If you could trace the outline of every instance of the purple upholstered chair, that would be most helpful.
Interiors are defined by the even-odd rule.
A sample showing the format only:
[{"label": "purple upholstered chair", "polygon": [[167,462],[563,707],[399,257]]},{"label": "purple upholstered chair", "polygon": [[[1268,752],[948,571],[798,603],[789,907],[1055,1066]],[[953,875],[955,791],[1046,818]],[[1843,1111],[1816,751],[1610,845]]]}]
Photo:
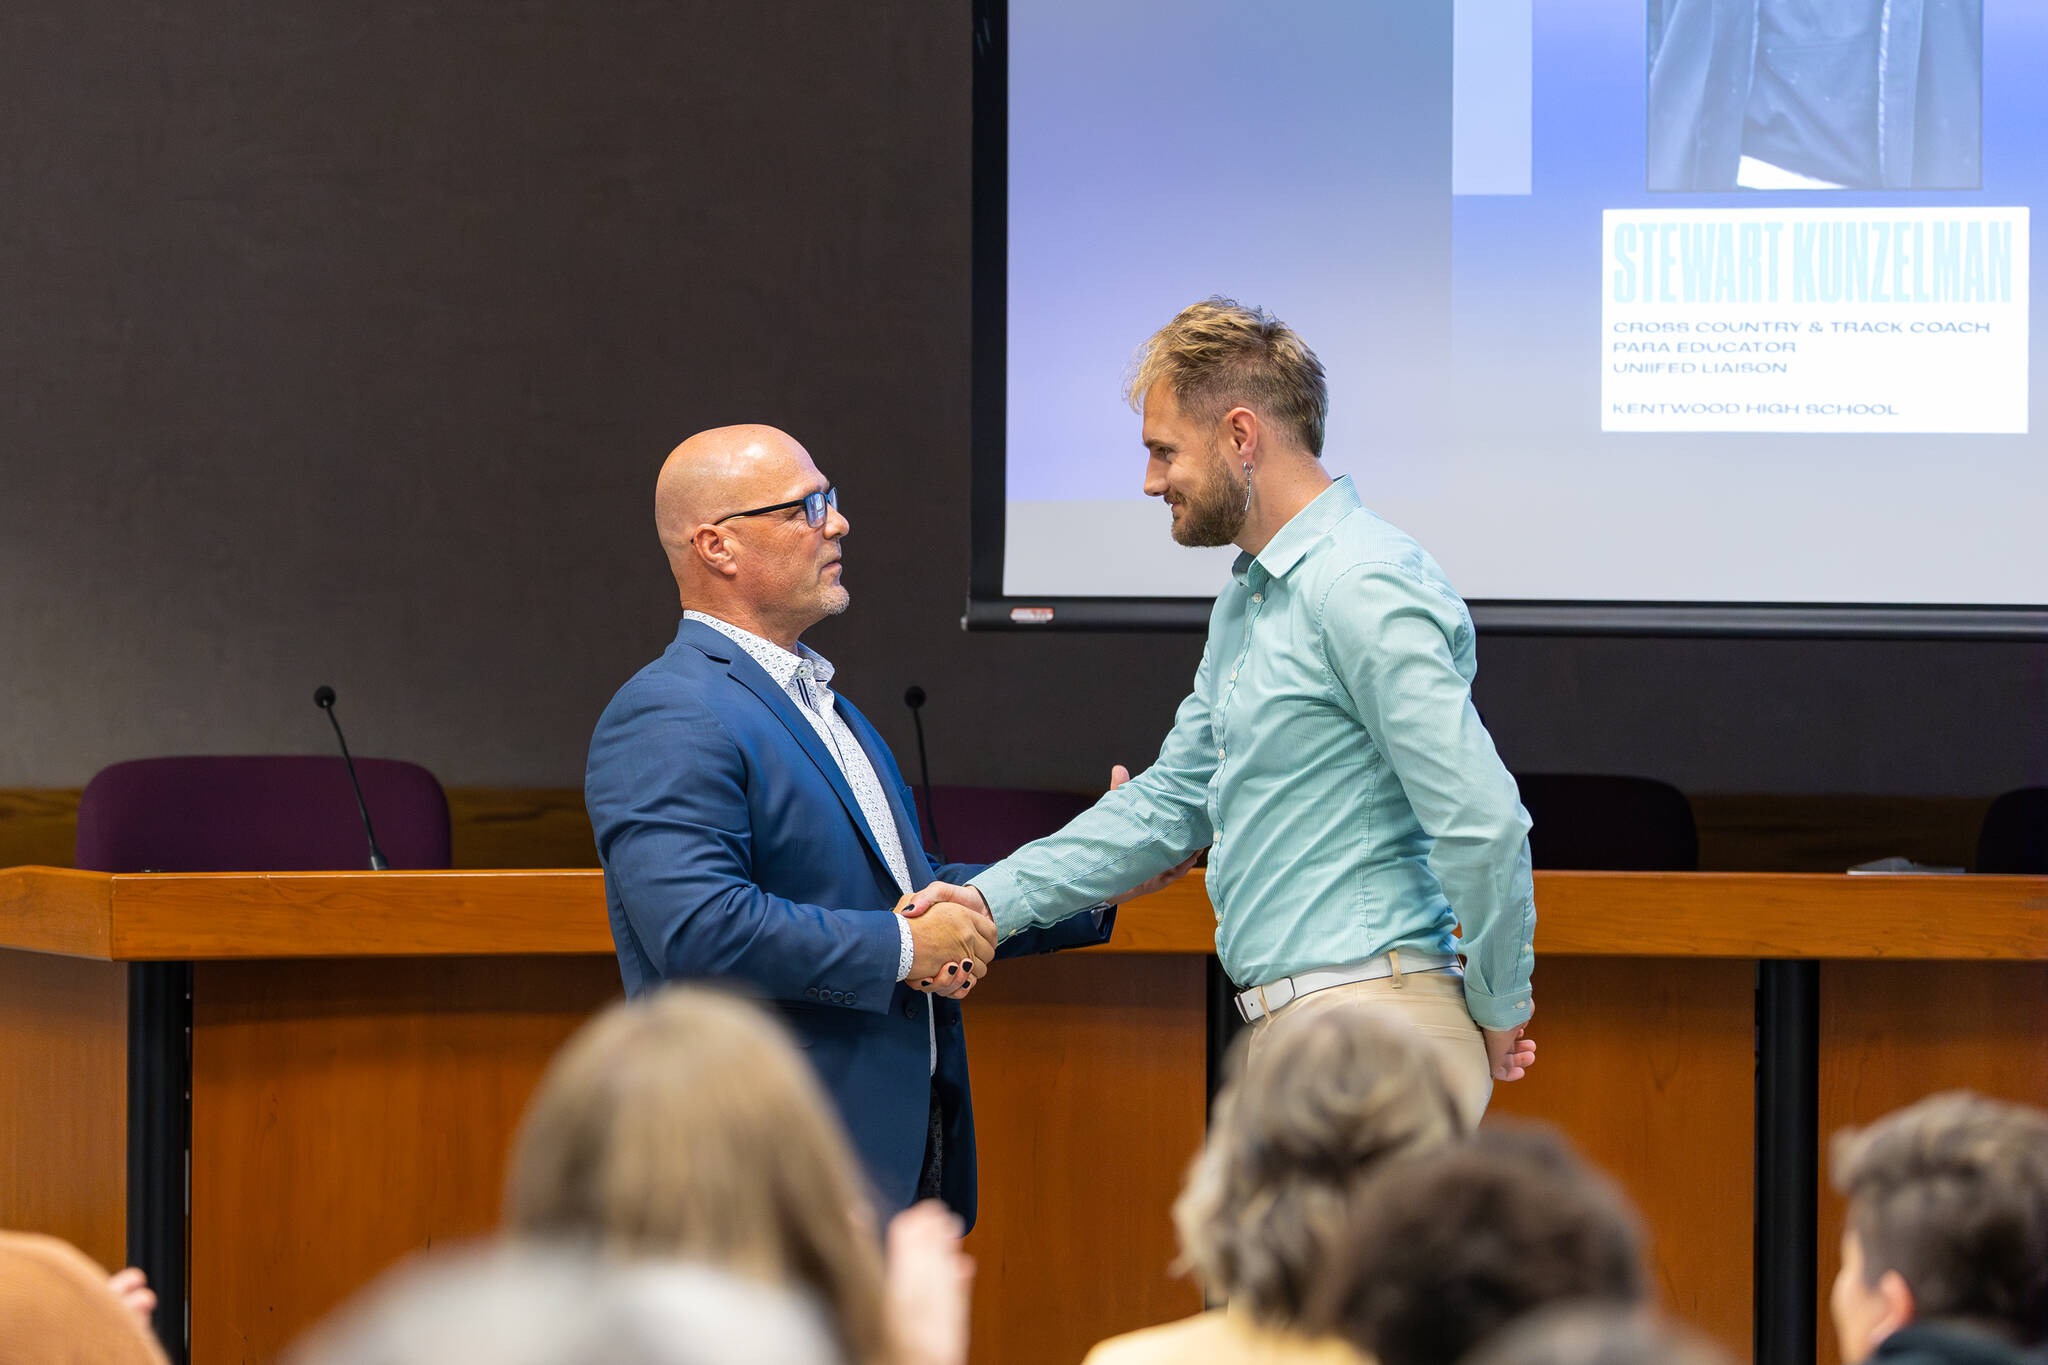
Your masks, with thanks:
[{"label": "purple upholstered chair", "polygon": [[[1023,844],[1057,831],[1070,819],[1093,804],[1100,795],[1058,791],[936,785],[931,789],[940,847],[949,861],[982,863],[997,861]],[[913,790],[922,824],[921,833],[928,848],[932,845],[932,826],[921,787]]]},{"label": "purple upholstered chair", "polygon": [[[368,845],[344,761],[337,756],[198,756],[145,759],[115,764],[99,772],[84,789],[79,807],[75,862],[79,868],[111,872],[158,871],[285,871],[366,869]],[[408,762],[366,757],[355,764],[379,842],[392,869],[436,869],[450,866],[450,819],[444,791],[429,770]]]}]

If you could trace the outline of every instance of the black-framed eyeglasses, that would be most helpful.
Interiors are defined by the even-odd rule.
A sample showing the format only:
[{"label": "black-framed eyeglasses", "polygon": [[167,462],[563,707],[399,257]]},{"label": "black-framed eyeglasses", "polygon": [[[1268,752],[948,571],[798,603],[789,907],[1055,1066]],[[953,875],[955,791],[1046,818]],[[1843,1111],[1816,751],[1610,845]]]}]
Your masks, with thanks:
[{"label": "black-framed eyeglasses", "polygon": [[837,509],[836,487],[829,487],[821,492],[812,492],[799,499],[729,514],[711,524],[717,525],[732,519],[762,515],[802,507],[807,521],[812,528],[821,527],[825,522],[827,508]]}]

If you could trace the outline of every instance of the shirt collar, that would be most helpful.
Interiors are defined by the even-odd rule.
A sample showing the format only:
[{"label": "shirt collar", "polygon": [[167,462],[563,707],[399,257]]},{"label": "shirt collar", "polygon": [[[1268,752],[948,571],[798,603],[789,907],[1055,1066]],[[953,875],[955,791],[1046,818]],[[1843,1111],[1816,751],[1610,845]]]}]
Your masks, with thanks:
[{"label": "shirt collar", "polygon": [[685,619],[697,621],[718,631],[743,648],[770,676],[779,687],[788,690],[795,679],[804,674],[808,664],[808,675],[820,685],[829,688],[836,670],[829,660],[799,641],[794,653],[765,638],[709,614],[692,609],[684,612]]},{"label": "shirt collar", "polygon": [[1349,474],[1337,477],[1332,484],[1289,520],[1256,556],[1241,552],[1233,565],[1232,574],[1241,581],[1245,580],[1253,564],[1257,564],[1267,578],[1284,577],[1314,545],[1345,517],[1363,507]]}]

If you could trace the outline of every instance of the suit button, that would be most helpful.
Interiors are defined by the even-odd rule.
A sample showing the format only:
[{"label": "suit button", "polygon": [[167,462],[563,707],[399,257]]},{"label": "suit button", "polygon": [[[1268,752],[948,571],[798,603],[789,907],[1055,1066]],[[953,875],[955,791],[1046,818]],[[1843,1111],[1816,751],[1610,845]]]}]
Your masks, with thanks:
[{"label": "suit button", "polygon": [[817,1000],[819,993],[816,988],[806,988],[804,993],[807,998]]},{"label": "suit button", "polygon": [[844,1004],[848,997],[842,992],[834,992],[832,996],[833,1003]]},{"label": "suit button", "polygon": [[902,1008],[903,1017],[908,1020],[914,1020],[917,1016],[916,1004],[914,1000],[910,1000],[905,1002]]},{"label": "suit button", "polygon": [[856,1004],[856,998],[854,993],[850,992],[845,995],[843,1003],[851,1006]]}]

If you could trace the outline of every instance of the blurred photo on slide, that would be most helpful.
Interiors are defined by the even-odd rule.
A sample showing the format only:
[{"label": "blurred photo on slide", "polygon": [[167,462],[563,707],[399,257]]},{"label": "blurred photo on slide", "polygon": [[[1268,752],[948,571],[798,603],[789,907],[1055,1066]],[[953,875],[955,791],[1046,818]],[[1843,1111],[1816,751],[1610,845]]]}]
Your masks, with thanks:
[{"label": "blurred photo on slide", "polygon": [[1647,0],[1648,112],[1648,188],[1654,191],[1978,189],[1981,181],[1982,0]]}]

